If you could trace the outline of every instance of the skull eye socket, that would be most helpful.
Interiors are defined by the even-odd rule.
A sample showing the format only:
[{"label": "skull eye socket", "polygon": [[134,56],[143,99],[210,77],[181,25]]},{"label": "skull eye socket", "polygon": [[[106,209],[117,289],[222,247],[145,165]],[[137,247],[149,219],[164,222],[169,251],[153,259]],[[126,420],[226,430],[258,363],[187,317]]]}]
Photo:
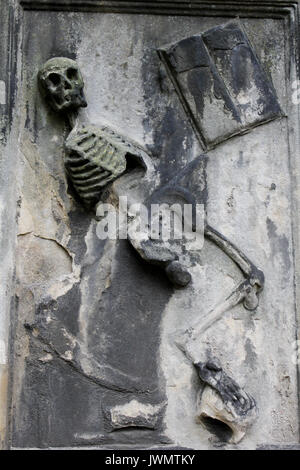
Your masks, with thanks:
[{"label": "skull eye socket", "polygon": [[73,80],[77,78],[78,76],[77,69],[75,68],[69,68],[67,71],[67,78],[71,80]]},{"label": "skull eye socket", "polygon": [[49,74],[48,78],[52,84],[52,85],[57,86],[61,83],[61,79],[60,75],[55,73],[50,73],[52,74]]}]

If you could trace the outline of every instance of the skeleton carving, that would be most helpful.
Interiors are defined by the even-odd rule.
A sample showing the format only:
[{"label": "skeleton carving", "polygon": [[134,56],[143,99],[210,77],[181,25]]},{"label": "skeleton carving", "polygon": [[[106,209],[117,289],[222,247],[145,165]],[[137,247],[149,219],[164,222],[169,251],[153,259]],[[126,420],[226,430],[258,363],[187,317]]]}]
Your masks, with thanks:
[{"label": "skeleton carving", "polygon": [[[87,106],[83,91],[84,83],[80,70],[76,62],[67,58],[53,58],[46,62],[39,72],[38,76],[40,87],[45,98],[54,111],[61,113],[66,117],[73,129],[66,141],[65,167],[76,191],[84,204],[91,207],[100,201],[103,189],[126,171],[126,155],[133,155],[145,166],[143,159],[146,155],[144,151],[137,146],[107,127],[98,128],[90,126],[77,129],[77,114],[79,108]],[[230,297],[221,307],[222,313],[243,300],[246,309],[253,310],[258,306],[258,293],[263,288],[264,276],[243,253],[206,223],[205,228],[205,236],[222,249],[240,268],[245,275],[247,281],[237,288],[237,294]],[[153,260],[147,246],[138,246],[131,240],[133,246],[145,260],[151,263],[161,265],[165,270],[168,277],[175,286],[185,286],[192,280],[186,270],[178,263],[175,255],[169,252],[166,260],[166,250],[162,250],[161,256],[156,252]],[[176,181],[159,191],[162,195],[166,191],[178,193],[183,192],[183,197],[189,203],[196,204],[193,196],[181,188],[175,188]]]},{"label": "skeleton carving", "polygon": [[90,126],[77,129],[77,115],[80,107],[86,107],[87,103],[84,94],[84,81],[80,70],[76,62],[67,58],[53,58],[46,62],[39,72],[38,79],[41,91],[45,99],[53,110],[63,115],[67,119],[72,130],[67,139],[65,145],[66,152],[65,157],[65,165],[66,171],[79,197],[86,207],[92,207],[100,201],[103,189],[126,171],[127,164],[125,156],[132,155],[144,166],[143,159],[145,152],[135,144],[130,142],[108,127],[94,127]]},{"label": "skeleton carving", "polygon": [[[126,158],[129,154],[137,159],[146,168],[145,159],[147,154],[139,147],[107,127],[95,127],[89,126],[78,129],[77,114],[79,108],[87,106],[83,91],[84,85],[83,79],[77,64],[72,60],[64,58],[55,58],[48,61],[41,69],[38,76],[41,91],[46,100],[53,110],[63,115],[68,120],[72,130],[66,141],[65,168],[79,197],[86,207],[92,207],[101,201],[104,188],[126,172],[127,166]],[[244,275],[245,279],[224,302],[218,305],[185,333],[181,337],[178,344],[195,366],[199,367],[199,362],[193,352],[193,345],[200,335],[225,313],[236,305],[242,302],[247,310],[255,310],[259,304],[258,295],[264,285],[264,275],[241,251],[207,223],[205,223],[204,235],[228,255],[238,266]],[[145,244],[129,239],[132,245],[143,259],[149,263],[161,266],[175,287],[186,287],[192,280],[190,273],[181,265],[176,255],[169,248],[152,246],[150,240]],[[186,202],[190,203],[195,207],[196,202],[192,194],[178,184],[176,176],[166,187],[157,191],[156,195],[163,197],[164,193],[180,195]],[[208,371],[204,380],[219,393],[218,387],[214,387],[214,379],[215,371],[203,364],[204,369]],[[181,176],[195,170],[196,159],[182,172]],[[255,403],[251,401],[250,416],[248,421],[252,423],[252,418],[256,414]],[[232,400],[236,400],[233,391]],[[221,382],[226,377],[223,373]],[[231,399],[227,397],[227,405]]]}]

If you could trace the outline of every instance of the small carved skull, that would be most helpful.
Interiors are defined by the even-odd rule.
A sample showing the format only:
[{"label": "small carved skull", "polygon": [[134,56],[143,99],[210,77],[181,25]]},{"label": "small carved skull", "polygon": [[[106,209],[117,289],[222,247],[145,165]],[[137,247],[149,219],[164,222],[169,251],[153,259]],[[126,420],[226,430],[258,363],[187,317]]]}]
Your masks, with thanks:
[{"label": "small carved skull", "polygon": [[38,79],[41,91],[48,103],[54,111],[62,113],[76,110],[81,107],[86,107],[87,105],[83,90],[84,86],[84,82],[79,68],[76,62],[68,58],[54,58],[47,61],[40,70],[38,75]]}]

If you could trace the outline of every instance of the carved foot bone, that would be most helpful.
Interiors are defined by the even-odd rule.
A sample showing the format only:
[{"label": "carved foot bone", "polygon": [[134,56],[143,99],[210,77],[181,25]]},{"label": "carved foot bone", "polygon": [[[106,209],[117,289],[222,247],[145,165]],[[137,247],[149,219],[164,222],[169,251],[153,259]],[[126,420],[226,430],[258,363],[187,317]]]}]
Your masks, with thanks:
[{"label": "carved foot bone", "polygon": [[247,393],[229,376],[225,372],[217,360],[213,360],[206,363],[202,363],[194,364],[198,372],[201,381],[206,384],[203,391],[199,392],[197,400],[197,421],[216,434],[221,440],[236,444],[242,440],[248,429],[253,423],[257,417],[258,413],[257,407],[254,399]]}]

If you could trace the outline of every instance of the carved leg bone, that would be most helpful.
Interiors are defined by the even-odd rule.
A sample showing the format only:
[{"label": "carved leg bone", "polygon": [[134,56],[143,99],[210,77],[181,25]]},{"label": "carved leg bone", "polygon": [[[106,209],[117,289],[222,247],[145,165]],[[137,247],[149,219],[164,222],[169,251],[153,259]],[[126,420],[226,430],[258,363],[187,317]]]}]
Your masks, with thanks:
[{"label": "carved leg bone", "polygon": [[208,225],[205,226],[205,236],[212,241],[224,251],[238,266],[246,277],[246,280],[239,284],[233,292],[222,302],[215,307],[193,325],[189,329],[184,335],[183,341],[180,341],[179,345],[184,351],[186,355],[190,358],[193,363],[197,362],[197,358],[193,356],[193,347],[194,343],[201,335],[227,312],[242,302],[246,309],[252,311],[256,309],[259,303],[258,294],[263,289],[264,283],[264,273],[256,267],[240,250],[219,233]]},{"label": "carved leg bone", "polygon": [[[194,324],[181,338],[178,345],[196,368],[200,379],[206,386],[198,391],[196,417],[197,421],[207,427],[212,426],[215,432],[221,440],[230,442],[235,444],[241,441],[256,418],[258,413],[255,400],[238,385],[230,376],[226,374],[217,360],[200,362],[197,344],[201,335],[227,312],[242,302],[247,310],[255,310],[259,304],[258,294],[263,289],[264,281],[264,274],[236,247],[222,235],[208,225],[205,225],[204,235],[213,242],[228,256],[236,263],[246,278],[243,282],[239,284],[227,298]],[[187,286],[191,279],[190,274],[182,268],[176,256],[164,246],[155,248],[151,242],[138,244],[131,242],[134,247],[147,262],[160,265],[164,269],[167,275],[174,285]],[[196,231],[196,224],[193,220],[193,230]]]},{"label": "carved leg bone", "polygon": [[[219,246],[240,268],[246,278],[225,300],[219,304],[200,320],[199,320],[185,333],[183,342],[181,338],[179,346],[195,366],[202,382],[206,384],[198,393],[196,418],[198,422],[219,435],[220,440],[227,440],[231,443],[236,444],[242,440],[246,433],[257,417],[258,412],[254,398],[247,393],[230,377],[225,373],[218,360],[199,362],[196,343],[204,332],[223,316],[227,312],[237,305],[242,302],[247,310],[255,310],[258,305],[258,293],[262,290],[264,283],[264,274],[237,248],[220,234],[210,227],[206,225],[205,236]],[[228,438],[228,430],[232,432]]]},{"label": "carved leg bone", "polygon": [[253,287],[248,279],[242,283],[229,295],[225,301],[220,303],[207,314],[205,315],[192,326],[190,327],[188,331],[184,333],[184,340],[180,342],[180,348],[183,349],[186,355],[193,363],[197,361],[197,357],[194,356],[193,351],[193,345],[207,329],[211,327],[216,322],[221,319],[224,314],[229,311],[241,302],[245,302],[248,297],[252,295]]}]

